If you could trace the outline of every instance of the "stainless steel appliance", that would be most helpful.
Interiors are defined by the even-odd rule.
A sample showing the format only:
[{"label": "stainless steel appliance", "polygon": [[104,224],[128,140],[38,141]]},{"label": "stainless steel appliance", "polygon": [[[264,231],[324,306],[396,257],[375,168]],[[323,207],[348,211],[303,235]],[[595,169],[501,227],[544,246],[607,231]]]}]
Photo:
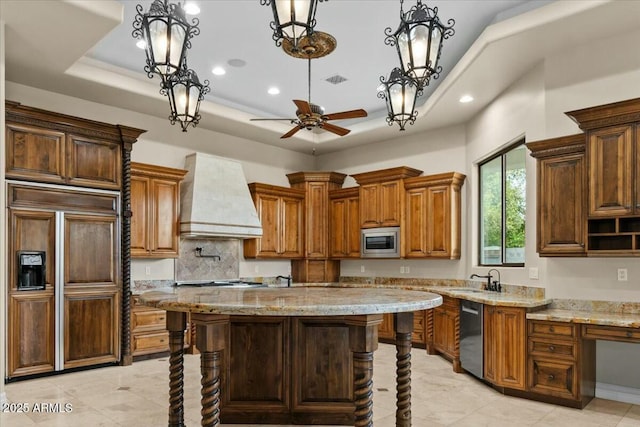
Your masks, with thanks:
[{"label": "stainless steel appliance", "polygon": [[476,302],[465,300],[461,300],[460,311],[460,359],[463,369],[480,379],[483,379],[483,304]]},{"label": "stainless steel appliance", "polygon": [[384,227],[378,228],[361,229],[361,258],[400,258],[400,227]]},{"label": "stainless steel appliance", "polygon": [[17,279],[18,277],[17,290],[44,290],[46,286],[45,280],[46,274],[46,251],[18,251],[18,272]]}]

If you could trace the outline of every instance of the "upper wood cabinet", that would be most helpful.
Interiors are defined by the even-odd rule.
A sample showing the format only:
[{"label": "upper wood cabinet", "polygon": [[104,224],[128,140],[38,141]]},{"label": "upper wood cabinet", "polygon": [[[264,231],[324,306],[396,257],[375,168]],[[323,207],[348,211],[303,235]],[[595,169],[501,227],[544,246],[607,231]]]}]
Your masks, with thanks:
[{"label": "upper wood cabinet", "polygon": [[403,256],[407,258],[442,258],[459,259],[461,251],[461,187],[465,179],[465,175],[455,172],[404,179],[405,199],[405,222],[402,232]]},{"label": "upper wood cabinet", "polygon": [[297,172],[286,175],[292,188],[300,189],[305,191],[304,207],[305,229],[304,235],[305,245],[305,258],[313,258],[326,259],[329,255],[329,191],[341,188],[346,175],[341,173],[333,172]]},{"label": "upper wood cabinet", "polygon": [[484,358],[484,379],[498,386],[521,390],[526,390],[526,347],[527,343],[526,324],[526,313],[524,308],[514,307],[492,306],[484,305],[484,332],[483,336]]},{"label": "upper wood cabinet", "polygon": [[304,257],[304,208],[305,190],[295,189],[259,183],[250,183],[249,187],[262,227],[262,238],[244,239],[244,258],[283,258],[292,259]]},{"label": "upper wood cabinet", "polygon": [[403,179],[418,176],[422,173],[422,171],[405,166],[351,175],[360,186],[360,228],[366,228],[400,226],[402,222],[403,200]]},{"label": "upper wood cabinet", "polygon": [[168,258],[177,257],[179,253],[180,190],[180,183],[187,171],[183,170],[131,162],[131,208],[132,212],[131,229],[131,256],[139,258]]},{"label": "upper wood cabinet", "polygon": [[586,133],[587,195],[588,204],[587,237],[587,255],[612,256],[639,255],[640,249],[640,98],[623,101],[565,113],[576,121]]},{"label": "upper wood cabinet", "polygon": [[586,256],[586,177],[585,154],[585,134],[575,135],[527,143],[533,157],[537,159],[537,250],[540,256]]},{"label": "upper wood cabinet", "polygon": [[360,222],[359,199],[359,188],[356,187],[334,190],[329,192],[329,221],[330,225],[329,240],[330,258],[360,258]]}]

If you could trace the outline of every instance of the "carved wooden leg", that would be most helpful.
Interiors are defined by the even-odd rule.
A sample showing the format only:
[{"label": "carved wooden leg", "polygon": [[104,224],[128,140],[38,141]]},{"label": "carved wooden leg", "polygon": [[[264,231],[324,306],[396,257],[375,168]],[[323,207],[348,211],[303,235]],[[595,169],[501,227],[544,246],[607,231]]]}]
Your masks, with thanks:
[{"label": "carved wooden leg", "polygon": [[354,352],[353,356],[354,360],[354,388],[355,410],[355,427],[366,426],[373,426],[373,352]]},{"label": "carved wooden leg", "polygon": [[373,427],[373,352],[377,349],[378,337],[378,326],[382,321],[382,314],[371,315],[349,316],[345,320],[349,327],[349,337],[350,349],[353,353],[354,385],[354,396],[355,410],[354,415],[356,427]]},{"label": "carved wooden leg", "polygon": [[184,427],[183,385],[183,366],[184,330],[186,326],[186,313],[169,311],[168,310],[166,323],[169,334],[170,360],[169,358],[169,418],[168,427]]},{"label": "carved wooden leg", "polygon": [[396,392],[397,403],[396,418],[396,427],[411,427],[411,335],[413,328],[413,312],[406,312],[394,314],[394,319],[396,343],[396,373],[397,377]]},{"label": "carved wooden leg", "polygon": [[225,343],[226,332],[229,322],[229,316],[220,315],[192,314],[191,319],[196,324],[196,346],[201,355],[201,414],[202,418],[201,425],[205,427],[216,427],[220,425],[220,403],[221,399],[220,378],[222,367],[221,358]]},{"label": "carved wooden leg", "polygon": [[205,352],[201,353],[201,387],[202,385],[201,393],[202,397],[201,402],[202,407],[201,412],[202,421],[201,425],[204,427],[214,427],[219,425],[220,411],[220,367],[221,351],[215,351],[213,352]]}]

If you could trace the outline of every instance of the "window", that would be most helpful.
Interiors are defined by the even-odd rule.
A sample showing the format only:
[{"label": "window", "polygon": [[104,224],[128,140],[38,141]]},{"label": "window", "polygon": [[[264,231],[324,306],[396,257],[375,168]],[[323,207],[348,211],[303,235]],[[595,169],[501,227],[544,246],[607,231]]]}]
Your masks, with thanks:
[{"label": "window", "polygon": [[480,230],[479,249],[479,265],[524,266],[525,251],[526,172],[525,167],[525,161],[526,151],[523,139],[503,151],[485,161],[479,165],[480,204],[479,217]]}]

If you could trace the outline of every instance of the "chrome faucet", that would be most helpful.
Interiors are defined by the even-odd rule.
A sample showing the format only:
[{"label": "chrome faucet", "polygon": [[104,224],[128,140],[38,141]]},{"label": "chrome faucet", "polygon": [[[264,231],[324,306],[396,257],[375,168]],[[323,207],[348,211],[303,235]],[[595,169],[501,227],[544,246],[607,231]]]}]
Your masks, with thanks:
[{"label": "chrome faucet", "polygon": [[[470,279],[476,278],[480,278],[487,279],[486,290],[490,291],[494,291],[501,292],[500,273],[498,270],[493,268],[488,271],[486,275],[471,274]],[[498,275],[498,280],[492,281],[493,277],[491,274],[492,271],[495,271]]]},{"label": "chrome faucet", "polygon": [[278,275],[276,278],[276,280],[282,279],[286,279],[287,281],[287,287],[290,287],[291,285],[291,279],[292,279],[291,275],[287,276]]}]

